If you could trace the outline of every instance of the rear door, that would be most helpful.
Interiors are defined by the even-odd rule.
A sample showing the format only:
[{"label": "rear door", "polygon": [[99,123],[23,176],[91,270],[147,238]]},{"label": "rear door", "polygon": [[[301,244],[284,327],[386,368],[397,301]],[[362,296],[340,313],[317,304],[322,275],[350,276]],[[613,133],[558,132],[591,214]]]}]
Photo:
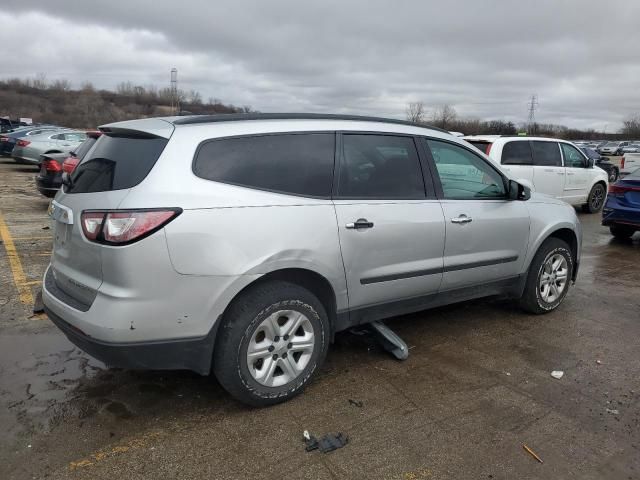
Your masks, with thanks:
[{"label": "rear door", "polygon": [[500,160],[503,170],[508,171],[515,180],[523,179],[533,183],[533,162],[531,148],[530,144],[528,140],[512,140],[507,142],[503,145]]},{"label": "rear door", "polygon": [[342,253],[348,288],[349,303],[351,309],[399,300],[437,292],[442,278],[442,260],[445,233],[442,209],[434,194],[430,179],[425,188],[417,147],[413,137],[399,135],[344,133],[339,137],[338,151],[339,165],[334,197]]},{"label": "rear door", "polygon": [[524,202],[507,200],[505,179],[491,164],[474,152],[458,144],[442,140],[429,139],[425,142],[432,157],[439,182],[437,186],[445,218],[446,238],[443,267],[442,291],[454,289],[517,277],[521,273],[529,237],[529,212]]},{"label": "rear door", "polygon": [[565,143],[560,143],[566,174],[564,192],[564,200],[573,204],[586,201],[593,178],[593,169],[589,168],[588,160],[585,155],[572,145]]},{"label": "rear door", "polygon": [[562,158],[558,142],[550,141],[534,140],[530,142],[532,151],[534,168],[533,169],[533,181],[536,192],[544,193],[552,196],[556,198],[564,198],[565,173],[565,169],[562,163]]}]

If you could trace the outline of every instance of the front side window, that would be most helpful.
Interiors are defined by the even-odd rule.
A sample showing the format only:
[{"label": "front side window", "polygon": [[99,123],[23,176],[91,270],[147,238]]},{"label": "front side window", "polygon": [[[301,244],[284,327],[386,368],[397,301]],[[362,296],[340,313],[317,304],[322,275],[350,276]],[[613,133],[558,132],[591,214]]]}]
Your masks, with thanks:
[{"label": "front side window", "polygon": [[584,156],[574,147],[568,144],[560,143],[564,157],[565,166],[575,168],[585,168],[586,164]]},{"label": "front side window", "polygon": [[533,161],[532,156],[531,147],[528,141],[510,141],[505,144],[503,148],[501,163],[507,165],[531,165]]},{"label": "front side window", "polygon": [[480,157],[461,147],[450,143],[434,140],[428,140],[427,142],[435,163],[445,199],[496,199],[507,197],[503,177]]},{"label": "front side window", "polygon": [[562,160],[558,143],[554,142],[538,141],[532,141],[531,145],[533,156],[533,164],[537,166],[562,166]]},{"label": "front side window", "polygon": [[343,156],[340,169],[337,196],[343,198],[378,199],[420,199],[425,198],[425,189],[418,154],[413,138],[387,135],[374,135],[344,134],[343,139]]},{"label": "front side window", "polygon": [[288,194],[316,197],[330,197],[331,193],[334,162],[335,133],[306,133],[304,134],[281,134],[227,138],[209,141],[203,144],[196,154],[193,166],[194,174],[204,179],[264,190]]}]

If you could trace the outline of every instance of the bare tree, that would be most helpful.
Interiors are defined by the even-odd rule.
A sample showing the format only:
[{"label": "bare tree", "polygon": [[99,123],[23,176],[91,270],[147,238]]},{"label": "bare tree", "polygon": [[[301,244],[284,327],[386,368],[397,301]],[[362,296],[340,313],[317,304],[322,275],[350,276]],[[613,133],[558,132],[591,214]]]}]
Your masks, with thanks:
[{"label": "bare tree", "polygon": [[33,87],[39,89],[46,89],[48,85],[48,83],[46,75],[44,72],[41,72],[37,73],[33,81]]},{"label": "bare tree", "polygon": [[640,137],[640,114],[636,114],[635,116],[632,116],[623,121],[623,126],[620,132],[625,135],[631,137]]},{"label": "bare tree", "polygon": [[66,92],[70,90],[71,88],[71,83],[69,80],[65,79],[56,79],[49,85],[49,89],[62,92]]},{"label": "bare tree", "polygon": [[455,122],[457,115],[455,108],[448,104],[445,104],[435,110],[433,115],[433,119],[434,125],[438,127],[443,129],[447,129],[451,124]]},{"label": "bare tree", "polygon": [[425,118],[425,111],[423,102],[410,102],[406,109],[406,116],[408,121],[416,123],[424,123]]}]

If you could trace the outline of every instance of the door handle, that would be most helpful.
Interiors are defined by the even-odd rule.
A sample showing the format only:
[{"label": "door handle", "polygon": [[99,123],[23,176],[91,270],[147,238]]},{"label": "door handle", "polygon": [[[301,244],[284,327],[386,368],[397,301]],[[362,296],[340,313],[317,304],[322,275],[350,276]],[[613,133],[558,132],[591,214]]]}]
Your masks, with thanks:
[{"label": "door handle", "polygon": [[554,170],[549,168],[545,168],[544,171],[547,172],[554,172]]},{"label": "door handle", "polygon": [[451,218],[451,222],[457,224],[464,224],[472,222],[472,218],[463,214],[455,218]]},{"label": "door handle", "polygon": [[344,226],[348,229],[363,229],[372,228],[374,227],[374,223],[367,220],[368,219],[361,218],[356,221],[351,223],[348,223]]},{"label": "door handle", "polygon": [[575,173],[569,172],[567,172],[567,175],[575,175]]},{"label": "door handle", "polygon": [[559,175],[563,175],[566,173],[562,172],[556,172],[558,176]]}]

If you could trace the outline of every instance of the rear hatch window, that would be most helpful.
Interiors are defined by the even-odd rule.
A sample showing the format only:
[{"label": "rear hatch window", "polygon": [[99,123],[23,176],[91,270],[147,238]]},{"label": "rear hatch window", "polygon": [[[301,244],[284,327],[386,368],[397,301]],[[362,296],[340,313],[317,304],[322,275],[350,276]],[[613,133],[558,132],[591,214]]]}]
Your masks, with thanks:
[{"label": "rear hatch window", "polygon": [[478,149],[483,153],[485,154],[489,154],[490,148],[492,144],[490,142],[482,141],[466,141]]},{"label": "rear hatch window", "polygon": [[103,134],[95,143],[94,147],[89,151],[75,170],[71,177],[72,183],[65,188],[65,193],[90,193],[126,189],[136,186],[146,177],[153,167],[167,144],[168,140],[164,138],[136,133],[131,135],[121,134]]}]

